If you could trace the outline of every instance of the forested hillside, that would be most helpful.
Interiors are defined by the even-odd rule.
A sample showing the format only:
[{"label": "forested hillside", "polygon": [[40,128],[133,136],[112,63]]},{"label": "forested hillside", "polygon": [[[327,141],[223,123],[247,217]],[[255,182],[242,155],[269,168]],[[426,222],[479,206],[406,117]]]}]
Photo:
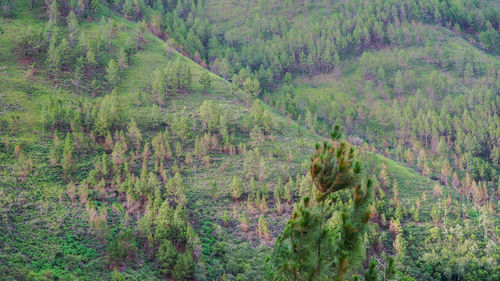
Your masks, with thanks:
[{"label": "forested hillside", "polygon": [[358,0],[354,1],[272,0],[246,1],[208,0],[0,0],[0,280],[453,280],[498,280],[500,276],[500,216],[500,3],[487,0]]}]

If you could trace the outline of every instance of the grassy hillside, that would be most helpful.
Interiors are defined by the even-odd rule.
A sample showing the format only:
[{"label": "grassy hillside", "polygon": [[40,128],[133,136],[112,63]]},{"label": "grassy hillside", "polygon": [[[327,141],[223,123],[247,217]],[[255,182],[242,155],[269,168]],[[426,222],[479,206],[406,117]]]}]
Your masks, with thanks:
[{"label": "grassy hillside", "polygon": [[[140,34],[141,23],[130,21],[114,10],[104,23],[99,19],[107,14],[107,7],[101,2],[88,18],[79,17],[77,30],[71,31],[62,6],[56,32],[47,23],[47,6],[38,2],[32,11],[26,1],[16,1],[13,16],[1,18],[0,71],[0,215],[0,276],[7,280],[150,280],[163,279],[186,280],[263,280],[263,263],[290,216],[294,202],[312,191],[312,183],[308,171],[314,144],[321,141],[329,126],[321,106],[337,103],[347,110],[355,105],[383,104],[382,94],[370,99],[364,92],[348,91],[348,81],[357,81],[358,59],[343,62],[343,67],[329,76],[295,79],[290,101],[296,102],[298,110],[316,112],[320,120],[318,128],[309,126],[273,101],[283,93],[263,95],[272,107],[259,100],[255,101],[245,92],[180,53],[179,47],[170,40],[166,42],[147,30]],[[348,136],[359,135],[367,141],[351,140],[358,145],[359,155],[364,164],[364,178],[376,178],[372,224],[364,242],[371,255],[398,255],[399,278],[434,279],[447,274],[449,265],[432,259],[432,251],[467,242],[459,254],[469,252],[460,262],[462,269],[474,272],[471,278],[494,277],[498,272],[498,247],[489,242],[498,237],[497,222],[478,205],[455,200],[453,187],[444,187],[433,177],[423,175],[390,152],[385,152],[376,141],[360,133],[361,129],[345,125]],[[73,31],[77,38],[66,60],[54,67],[50,45],[61,46]],[[137,43],[129,62],[119,66],[119,82],[112,83],[110,61],[123,62],[122,52],[132,41]],[[40,39],[40,48],[26,55],[21,34],[35,37],[37,30],[43,37],[50,33],[60,39]],[[421,66],[415,85],[426,84],[430,79],[427,66]],[[468,229],[461,234],[443,234],[462,225]],[[440,251],[443,261],[454,260],[454,254]],[[211,82],[206,90],[201,82],[205,74]],[[376,56],[391,56],[392,50],[381,50]],[[246,10],[230,9],[218,1],[217,7],[236,12]],[[388,109],[382,106],[373,117],[377,118]],[[383,126],[374,121],[368,128],[375,130]],[[445,40],[452,48],[464,43]],[[95,52],[98,58],[94,64],[88,52]],[[218,28],[235,24],[226,19]],[[407,52],[417,57],[418,49]],[[239,19],[227,12],[227,18]],[[61,47],[60,58],[67,52]],[[495,57],[486,57],[495,64]],[[409,260],[412,266],[403,266]]]},{"label": "grassy hillside", "polygon": [[[93,279],[109,279],[111,271],[106,258],[106,241],[100,241],[90,232],[88,208],[77,202],[71,202],[67,196],[67,181],[59,164],[49,165],[50,150],[56,133],[44,129],[42,138],[42,119],[44,108],[52,98],[59,98],[65,101],[78,100],[85,102],[100,101],[99,97],[93,98],[91,93],[72,93],[72,89],[47,77],[46,64],[40,57],[33,77],[26,74],[33,60],[11,53],[16,49],[15,42],[16,36],[28,22],[33,29],[44,27],[23,7],[18,5],[19,12],[15,18],[1,19],[5,32],[2,36],[2,61],[8,62],[3,70],[2,85],[8,86],[2,90],[2,120],[6,126],[2,128],[2,222],[6,227],[2,228],[2,270],[4,277],[16,279],[34,278]],[[253,277],[259,271],[272,240],[265,242],[267,246],[261,250],[256,249],[261,242],[254,234],[258,214],[251,214],[249,223],[251,230],[246,233],[239,231],[237,218],[232,215],[227,229],[221,226],[222,213],[226,210],[232,213],[232,205],[241,208],[230,199],[228,187],[233,176],[241,174],[243,163],[243,155],[226,155],[217,152],[210,155],[210,169],[206,168],[200,159],[191,167],[183,167],[183,177],[190,221],[202,242],[198,242],[203,251],[199,259],[197,273],[210,279],[219,277],[224,271],[234,275],[253,269]],[[143,120],[147,125],[138,124],[146,142],[150,141],[156,132],[164,130],[167,117],[173,114],[194,117],[203,100],[215,100],[235,126],[249,111],[249,106],[228,92],[229,84],[213,74],[213,89],[209,95],[201,95],[196,79],[190,92],[172,98],[167,107],[160,108],[152,104],[149,94],[151,82],[151,71],[172,64],[177,60],[191,68],[195,77],[206,71],[188,59],[182,56],[155,37],[148,35],[146,46],[133,57],[130,67],[124,71],[122,81],[116,88],[118,102],[123,109],[126,120]],[[300,161],[307,159],[314,141],[320,139],[306,132],[300,137],[297,124],[287,121],[266,106],[275,127],[272,139],[283,143],[278,155],[267,161],[269,178],[257,184],[265,186],[274,182],[273,174],[280,168],[286,169],[289,175],[296,175]],[[80,151],[75,156],[72,181],[77,183],[84,180],[103,151],[102,145],[97,144],[85,153]],[[119,268],[132,278],[158,278],[162,276],[156,265],[142,250],[142,243],[136,262]],[[113,218],[108,218],[110,235],[108,240],[132,226],[127,227],[120,223],[124,218],[123,208],[117,201],[109,205],[109,210],[114,209]],[[249,256],[257,260],[244,268],[225,269],[227,255],[250,261]],[[127,30],[135,25],[114,17],[120,23],[125,25],[112,44],[118,45],[131,36]],[[272,237],[276,236],[287,216],[270,216]],[[208,194],[210,183],[215,180],[217,184],[218,201],[213,202]],[[99,29],[96,23],[84,23],[81,28],[91,36]],[[265,143],[258,145],[265,155],[274,148],[267,135]],[[292,150],[297,158],[288,164],[283,160]],[[144,92],[143,104],[137,105],[137,94]],[[249,136],[234,134],[237,140],[247,142]],[[214,257],[212,247],[217,245],[223,252]],[[151,112],[155,114],[157,125],[152,126],[146,119],[152,119]],[[193,130],[194,137],[203,136],[202,131]],[[298,148],[298,139],[304,139],[303,148]],[[65,132],[58,131],[58,137],[64,139]],[[183,148],[191,151],[192,143]],[[260,256],[252,253],[264,251]],[[169,166],[168,173],[173,174]]]}]

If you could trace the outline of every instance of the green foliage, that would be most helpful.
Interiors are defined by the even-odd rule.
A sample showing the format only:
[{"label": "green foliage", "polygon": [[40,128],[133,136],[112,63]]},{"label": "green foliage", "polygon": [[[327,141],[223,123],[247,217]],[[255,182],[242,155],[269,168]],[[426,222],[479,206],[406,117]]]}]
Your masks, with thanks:
[{"label": "green foliage", "polygon": [[133,262],[137,255],[137,251],[138,251],[135,240],[131,231],[127,231],[120,234],[111,241],[108,245],[106,251],[107,258],[110,265],[115,266],[119,266],[126,265]]},{"label": "green foliage", "polygon": [[111,94],[104,97],[101,101],[96,112],[96,117],[94,126],[94,130],[97,135],[104,136],[104,134],[110,130],[116,129],[121,125],[122,119],[122,113],[121,108],[115,95]]},{"label": "green foliage", "polygon": [[58,5],[57,1],[53,1],[50,3],[49,12],[49,23],[54,25],[57,24],[60,16]]},{"label": "green foliage", "polygon": [[493,50],[499,46],[500,46],[500,37],[498,32],[494,29],[489,29],[489,30],[481,32],[479,37],[481,41],[481,43],[484,48],[488,50]]},{"label": "green foliage", "polygon": [[108,82],[111,86],[113,89],[118,82],[120,78],[119,76],[120,76],[118,65],[115,61],[116,60],[111,59],[109,62],[107,67],[106,68],[106,78]]},{"label": "green foliage", "polygon": [[354,148],[349,146],[346,142],[341,142],[337,144],[340,138],[339,126],[337,124],[334,131],[331,135],[332,142],[323,142],[321,146],[317,144],[316,147],[316,151],[312,158],[311,169],[311,174],[315,185],[318,190],[318,202],[322,202],[327,195],[343,189],[350,188],[358,184],[361,167],[359,162],[353,162],[354,154]]},{"label": "green foliage", "polygon": [[[374,258],[371,258],[370,261],[368,268],[364,275],[366,281],[390,280],[394,278],[396,272],[395,269],[394,265],[394,261],[392,257],[389,257],[386,263],[380,262],[382,261],[378,261]],[[377,269],[378,266],[382,267],[381,270]]]},{"label": "green foliage", "polygon": [[[354,162],[354,150],[344,141],[340,141],[340,134],[337,126],[331,136],[331,141],[317,146],[311,162],[311,173],[317,190],[316,201],[306,196],[296,208],[282,235],[277,240],[271,259],[271,270],[269,274],[275,280],[317,280],[328,279],[345,280],[346,273],[362,250],[362,235],[370,216],[368,205],[370,200],[371,180],[366,185],[366,189],[357,184],[359,180],[360,166],[358,162]],[[340,221],[331,228],[325,223],[332,214],[332,210],[328,207],[333,203],[333,194],[343,189],[349,189],[355,186],[351,206],[337,210]]]},{"label": "green foliage", "polygon": [[133,144],[135,145],[137,151],[138,150],[139,150],[141,143],[141,142],[143,138],[140,130],[137,126],[136,122],[135,121],[131,121],[128,126],[127,133],[128,136],[132,143]]},{"label": "green foliage", "polygon": [[221,126],[221,122],[222,108],[215,102],[211,100],[205,100],[202,104],[199,109],[199,113],[201,120],[204,125],[208,130],[213,132]]},{"label": "green foliage", "polygon": [[74,154],[74,145],[73,140],[70,134],[67,134],[64,143],[63,153],[62,157],[61,164],[62,165],[65,177],[67,179],[71,178],[71,174],[74,160],[73,152]]},{"label": "green foliage", "polygon": [[263,215],[259,217],[258,224],[258,234],[261,239],[266,239],[266,240],[270,238],[268,223],[265,217]]},{"label": "green foliage", "polygon": [[231,195],[234,200],[238,200],[243,194],[244,192],[244,188],[240,178],[236,176],[234,176],[231,183],[230,187]]},{"label": "green foliage", "polygon": [[209,94],[212,88],[212,80],[210,76],[209,72],[206,72],[199,78],[199,82],[202,86],[202,93],[204,94]]},{"label": "green foliage", "polygon": [[186,251],[178,256],[176,263],[173,269],[172,276],[175,280],[191,280],[193,276],[194,272],[194,268],[195,266],[194,261],[190,252]]},{"label": "green foliage", "polygon": [[[362,247],[377,256],[378,264],[367,267],[365,279],[432,280],[498,280],[495,215],[499,151],[495,137],[498,84],[498,60],[482,51],[495,52],[496,5],[489,1],[378,1],[245,2],[211,1],[2,1],[0,73],[0,174],[0,272],[7,280],[117,280],[130,279],[263,280],[262,264],[297,199],[308,195],[310,205],[297,213],[317,219],[332,240],[321,251],[321,256],[335,256],[319,266],[326,279],[337,274],[337,262],[347,255],[350,279],[363,272],[359,265],[369,264]],[[307,173],[308,144],[319,140],[334,123],[346,129],[351,143],[357,145],[368,175],[381,175],[381,185],[373,185],[377,197],[370,206],[374,223],[361,236],[350,235],[350,227],[360,230],[352,213],[355,203],[347,187],[325,198],[324,214],[320,211],[311,173]],[[230,200],[232,178],[241,175],[238,186],[245,186],[238,200]],[[391,278],[390,262],[381,251],[394,253],[398,274]],[[331,247],[343,241],[342,236],[358,245]],[[333,166],[325,156],[317,168]],[[232,78],[231,84],[207,72],[206,68],[226,79]],[[316,240],[319,227],[307,239]],[[242,97],[246,105],[228,95]]]},{"label": "green foliage", "polygon": [[116,269],[115,268],[111,274],[111,280],[114,281],[123,281],[125,280],[125,276]]},{"label": "green foliage", "polygon": [[160,263],[160,267],[163,273],[166,274],[171,274],[172,270],[173,270],[175,265],[176,265],[176,261],[180,259],[178,251],[176,250],[170,241],[166,240],[159,246],[157,258]]},{"label": "green foliage", "polygon": [[259,95],[260,93],[260,84],[258,80],[254,78],[247,77],[242,86],[246,94],[246,99],[249,101],[255,100]]},{"label": "green foliage", "polygon": [[153,79],[151,93],[155,101],[161,106],[165,104],[166,98],[167,93],[166,92],[164,78],[164,74],[162,70],[158,68],[153,72]]}]

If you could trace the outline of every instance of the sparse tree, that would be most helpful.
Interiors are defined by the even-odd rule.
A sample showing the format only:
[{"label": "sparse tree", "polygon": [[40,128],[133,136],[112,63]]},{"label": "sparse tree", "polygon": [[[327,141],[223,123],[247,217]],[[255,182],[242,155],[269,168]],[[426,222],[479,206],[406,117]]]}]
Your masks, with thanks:
[{"label": "sparse tree", "polygon": [[238,200],[243,194],[244,190],[243,185],[239,177],[235,176],[234,175],[232,182],[230,186],[231,194],[231,195],[234,200]]},{"label": "sparse tree", "polygon": [[118,66],[114,59],[111,59],[108,64],[108,65],[106,69],[106,78],[112,89],[113,88],[118,84],[118,83],[120,79],[120,74]]},{"label": "sparse tree", "polygon": [[268,223],[264,215],[262,215],[259,217],[258,224],[258,237],[264,240],[268,240],[270,237]]},{"label": "sparse tree", "polygon": [[212,81],[210,75],[208,71],[205,71],[199,79],[199,83],[201,84],[202,88],[202,93],[204,94],[206,94],[210,93],[212,85]]},{"label": "sparse tree", "polygon": [[141,144],[142,139],[142,135],[140,130],[137,126],[136,122],[133,119],[129,124],[128,126],[127,133],[132,143],[135,147],[136,150],[139,151]]}]

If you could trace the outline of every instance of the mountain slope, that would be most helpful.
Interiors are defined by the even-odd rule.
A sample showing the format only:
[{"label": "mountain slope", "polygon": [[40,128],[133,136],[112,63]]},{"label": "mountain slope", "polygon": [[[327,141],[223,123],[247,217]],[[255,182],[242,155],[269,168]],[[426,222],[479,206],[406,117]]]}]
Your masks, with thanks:
[{"label": "mountain slope", "polygon": [[[1,18],[0,23],[5,32],[1,37],[0,58],[4,62],[0,82],[4,87],[1,97],[0,206],[3,227],[0,231],[0,267],[5,277],[13,279],[99,279],[124,278],[207,280],[226,279],[261,280],[263,262],[290,215],[293,203],[313,188],[306,173],[314,143],[323,139],[304,125],[284,116],[261,101],[253,102],[243,90],[234,90],[230,83],[209,72],[211,86],[206,95],[199,80],[208,71],[182,55],[174,47],[145,31],[143,40],[137,40],[140,23],[129,22],[117,14],[112,14],[113,21],[99,22],[99,15],[107,15],[102,3],[91,21],[80,19],[78,34],[85,32],[90,41],[85,59],[91,50],[104,54],[96,64],[86,62],[81,75],[69,67],[77,63],[79,51],[57,70],[52,66],[48,49],[26,57],[16,37],[28,26],[35,30],[44,30],[46,18],[42,4],[32,13],[24,1],[16,1],[17,9],[14,18]],[[437,223],[432,212],[439,198],[447,198],[450,189],[441,190],[440,185],[410,168],[373,152],[375,148],[365,143],[359,143],[360,157],[366,164],[366,177],[378,176],[380,180],[374,205],[377,214],[366,246],[375,254],[400,254],[401,248],[392,245],[399,233],[416,245],[427,244],[431,247],[435,240],[426,241],[430,230],[448,217],[439,213]],[[143,44],[131,58],[118,82],[111,86],[110,60],[120,61],[120,50],[132,40]],[[416,269],[400,273],[419,278],[433,278]],[[419,221],[409,210],[415,207],[416,198],[421,198]],[[180,85],[188,75],[192,81],[174,90],[169,86],[173,78]],[[108,27],[114,34],[109,44],[100,38]],[[61,38],[70,36],[65,22],[60,21]],[[413,256],[428,253],[428,249],[423,247],[408,254]],[[487,242],[470,239],[470,243],[481,246]],[[166,93],[164,102],[159,95],[159,87]],[[397,223],[405,225],[405,230],[397,230]],[[63,45],[62,39],[53,44]]]}]

